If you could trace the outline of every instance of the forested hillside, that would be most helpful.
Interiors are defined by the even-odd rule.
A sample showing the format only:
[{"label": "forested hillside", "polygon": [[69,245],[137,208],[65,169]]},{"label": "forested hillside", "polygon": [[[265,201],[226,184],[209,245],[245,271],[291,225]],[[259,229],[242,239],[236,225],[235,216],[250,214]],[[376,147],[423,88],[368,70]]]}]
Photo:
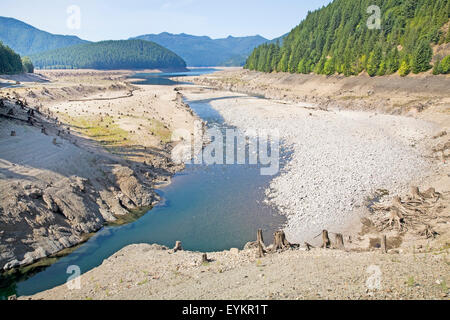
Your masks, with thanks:
[{"label": "forested hillside", "polygon": [[51,50],[83,43],[87,43],[88,42],[75,36],[55,35],[38,29],[21,21],[12,18],[0,17],[0,40],[5,44],[21,55],[29,55]]},{"label": "forested hillside", "polygon": [[141,40],[121,40],[119,41],[105,41],[74,46],[55,50],[31,56],[31,59],[36,67],[50,69],[91,69],[101,69],[105,70],[122,69],[150,69],[154,68],[171,69],[183,69],[187,66],[184,60],[171,51],[155,43]]},{"label": "forested hillside", "polygon": [[[347,76],[356,75],[365,70],[370,76],[396,73],[405,76],[411,72],[418,73],[432,69],[433,46],[442,45],[450,42],[449,21],[449,12],[450,0],[335,0],[327,6],[308,14],[307,18],[284,39],[283,44],[274,43],[264,44],[253,51],[246,64],[245,68],[266,72],[316,73],[330,75],[337,73]],[[433,74],[449,72],[449,56],[435,56]],[[377,5],[381,10],[381,28],[369,28],[367,22],[373,22],[372,16],[374,12],[367,12],[370,5]]]},{"label": "forested hillside", "polygon": [[189,66],[196,67],[221,66],[243,66],[250,53],[258,46],[268,41],[268,40],[260,36],[238,37],[229,37],[222,39],[212,39],[206,36],[196,36],[185,34],[172,34],[166,32],[159,34],[152,34],[144,35],[134,38],[143,40],[152,41],[161,45],[171,50],[182,57]]},{"label": "forested hillside", "polygon": [[0,41],[0,74],[16,74],[26,72],[33,72],[34,68],[32,62],[27,58],[21,59],[20,55],[15,52],[9,47],[4,45]]}]

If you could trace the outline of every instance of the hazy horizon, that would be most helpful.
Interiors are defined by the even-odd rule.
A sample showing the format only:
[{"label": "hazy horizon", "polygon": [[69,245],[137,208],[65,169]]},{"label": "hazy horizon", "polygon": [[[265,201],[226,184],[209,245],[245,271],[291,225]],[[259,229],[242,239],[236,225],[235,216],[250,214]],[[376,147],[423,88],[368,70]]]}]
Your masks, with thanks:
[{"label": "hazy horizon", "polygon": [[[130,0],[126,2],[115,0],[98,0],[94,1],[84,0],[64,0],[56,2],[49,0],[43,0],[37,5],[29,0],[0,0],[2,8],[1,16],[11,17],[53,34],[74,35],[86,40],[92,41],[125,39],[145,34],[158,34],[164,32],[175,34],[183,33],[198,36],[208,36],[214,39],[225,38],[229,36],[238,37],[259,35],[268,39],[273,39],[287,33],[304,19],[309,11],[313,11],[331,2],[331,0],[312,0],[307,2],[291,0],[281,0],[277,2],[249,0],[244,2],[232,0],[226,2],[215,2],[203,0]],[[73,5],[80,9],[80,28],[69,28],[68,20],[75,12],[69,10]],[[288,6],[289,10],[276,10]]]}]

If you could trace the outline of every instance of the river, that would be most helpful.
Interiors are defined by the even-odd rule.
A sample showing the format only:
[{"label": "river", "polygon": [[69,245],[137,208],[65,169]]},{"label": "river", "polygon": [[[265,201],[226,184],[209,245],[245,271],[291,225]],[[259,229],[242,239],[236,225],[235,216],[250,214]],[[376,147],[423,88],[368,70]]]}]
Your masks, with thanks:
[{"label": "river", "polygon": [[[187,165],[186,169],[174,176],[170,185],[158,191],[162,198],[161,202],[149,212],[133,223],[117,227],[105,227],[74,251],[28,279],[17,280],[9,284],[8,288],[0,289],[0,298],[10,295],[31,295],[65,283],[70,275],[66,273],[69,266],[76,265],[84,273],[98,266],[106,259],[127,245],[139,243],[156,243],[173,248],[176,240],[181,240],[184,249],[203,252],[221,251],[235,247],[242,248],[247,242],[255,240],[257,228],[261,228],[268,235],[279,229],[285,223],[285,218],[278,214],[276,210],[264,204],[265,190],[274,177],[260,175],[260,165]],[[181,77],[185,75],[196,75],[213,72],[215,69],[194,69],[191,73],[137,74],[132,77],[145,80],[137,83],[150,85],[157,84],[172,85],[186,82],[173,80],[173,77]],[[211,126],[219,127],[223,130],[229,128],[220,114],[211,107],[208,100],[186,101],[197,114]]]}]

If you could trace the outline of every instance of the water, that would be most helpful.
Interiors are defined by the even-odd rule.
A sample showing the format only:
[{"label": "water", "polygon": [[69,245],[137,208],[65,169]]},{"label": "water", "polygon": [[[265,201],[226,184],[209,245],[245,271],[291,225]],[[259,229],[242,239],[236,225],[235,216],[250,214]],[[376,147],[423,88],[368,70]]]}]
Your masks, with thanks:
[{"label": "water", "polygon": [[[273,177],[260,175],[260,167],[256,165],[188,165],[184,171],[174,176],[172,184],[158,191],[162,198],[162,202],[138,220],[130,224],[118,227],[106,227],[97,233],[86,243],[72,253],[60,259],[48,268],[24,281],[12,285],[5,294],[29,295],[64,284],[69,276],[66,271],[70,265],[78,265],[84,273],[100,265],[106,259],[127,245],[139,243],[156,243],[172,247],[177,240],[181,240],[185,249],[203,252],[220,251],[234,247],[242,248],[246,242],[255,240],[257,228],[262,228],[267,237],[283,225],[285,218],[281,216],[272,208],[263,204],[264,192]],[[226,129],[221,115],[210,106],[208,100],[201,101],[187,101],[191,107],[201,118],[208,121],[210,126],[214,125]]]},{"label": "water", "polygon": [[12,88],[16,88],[23,87],[23,85],[20,85],[8,83],[0,83],[0,91],[1,89]]},{"label": "water", "polygon": [[137,78],[144,81],[135,82],[136,84],[145,85],[143,84],[150,85],[170,85],[191,84],[188,82],[182,81],[177,81],[176,78],[184,77],[189,76],[198,76],[211,73],[219,70],[218,69],[208,68],[193,68],[186,72],[158,73],[139,73],[134,75],[133,78]]}]

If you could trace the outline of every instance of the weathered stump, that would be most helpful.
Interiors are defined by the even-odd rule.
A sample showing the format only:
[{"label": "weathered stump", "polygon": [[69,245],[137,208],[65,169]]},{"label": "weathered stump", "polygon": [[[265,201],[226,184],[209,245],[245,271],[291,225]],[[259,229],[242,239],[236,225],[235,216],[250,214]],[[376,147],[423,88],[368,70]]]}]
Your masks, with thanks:
[{"label": "weathered stump", "polygon": [[42,129],[41,127],[41,132],[42,134],[46,134],[46,129],[44,126]]},{"label": "weathered stump", "polygon": [[274,251],[286,249],[284,248],[290,248],[291,246],[291,245],[287,240],[284,232],[282,231],[278,231],[274,233],[274,244],[273,249]]},{"label": "weathered stump", "polygon": [[322,239],[323,241],[322,248],[327,249],[325,248],[330,248],[331,244],[328,234],[328,231],[327,230],[323,230],[322,233]]},{"label": "weathered stump", "polygon": [[263,233],[262,229],[258,229],[257,234],[257,241],[256,241],[258,248],[258,257],[260,258],[264,257],[264,255],[267,251],[266,252],[266,247],[264,243],[263,237]]},{"label": "weathered stump", "polygon": [[11,134],[9,134],[13,137],[16,136],[16,132],[15,131],[11,131]]},{"label": "weathered stump", "polygon": [[175,247],[173,249],[174,252],[181,251],[183,250],[182,246],[182,242],[180,241],[176,241]]},{"label": "weathered stump", "polygon": [[335,237],[335,248],[341,250],[345,250],[344,241],[343,235],[341,234],[336,234]]},{"label": "weathered stump", "polygon": [[383,235],[381,238],[381,252],[384,254],[388,253],[387,252],[387,239],[386,235]]},{"label": "weathered stump", "polygon": [[206,253],[202,254],[202,264],[205,264],[210,262],[210,260],[208,258]]}]

